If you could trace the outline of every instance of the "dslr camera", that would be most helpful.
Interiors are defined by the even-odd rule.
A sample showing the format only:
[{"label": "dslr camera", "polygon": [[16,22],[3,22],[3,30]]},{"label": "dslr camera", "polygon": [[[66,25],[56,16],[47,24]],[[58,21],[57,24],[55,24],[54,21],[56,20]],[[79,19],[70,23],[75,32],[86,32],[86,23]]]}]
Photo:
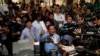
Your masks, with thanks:
[{"label": "dslr camera", "polygon": [[53,43],[53,42],[52,38],[51,40],[52,36],[47,36],[47,38],[45,38],[45,42],[48,43]]}]

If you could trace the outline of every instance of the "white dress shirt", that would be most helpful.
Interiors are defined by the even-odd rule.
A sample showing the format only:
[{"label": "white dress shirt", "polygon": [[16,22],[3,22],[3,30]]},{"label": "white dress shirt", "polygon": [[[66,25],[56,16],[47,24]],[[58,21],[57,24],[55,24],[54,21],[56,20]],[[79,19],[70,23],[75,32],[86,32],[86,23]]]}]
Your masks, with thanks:
[{"label": "white dress shirt", "polygon": [[35,20],[32,24],[34,30],[34,34],[35,34],[37,40],[39,41],[40,39],[40,34],[42,30],[42,27],[40,23],[42,21],[39,22]]},{"label": "white dress shirt", "polygon": [[[64,23],[65,19],[65,16],[62,14],[56,15],[58,14],[54,13],[54,19],[57,21],[63,21]],[[62,27],[64,25],[60,23],[59,26],[60,27]]]}]

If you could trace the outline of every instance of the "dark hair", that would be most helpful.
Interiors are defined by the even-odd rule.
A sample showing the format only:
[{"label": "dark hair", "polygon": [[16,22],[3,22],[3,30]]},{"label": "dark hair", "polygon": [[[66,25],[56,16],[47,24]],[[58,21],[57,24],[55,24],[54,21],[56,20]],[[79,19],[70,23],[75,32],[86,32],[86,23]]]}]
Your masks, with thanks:
[{"label": "dark hair", "polygon": [[1,16],[0,14],[0,18],[3,18],[2,14]]},{"label": "dark hair", "polygon": [[97,15],[97,20],[100,20],[100,15]]},{"label": "dark hair", "polygon": [[53,26],[56,30],[56,27],[54,25],[50,25],[46,28],[49,29],[50,29],[51,26]]},{"label": "dark hair", "polygon": [[29,22],[33,22],[29,20],[24,23],[27,24]]},{"label": "dark hair", "polygon": [[39,13],[36,14],[36,19],[39,17],[41,17],[41,14]]},{"label": "dark hair", "polygon": [[61,7],[57,4],[53,4],[52,7],[53,8],[55,7],[53,6]]},{"label": "dark hair", "polygon": [[74,20],[72,15],[70,15],[66,18],[68,19],[69,17],[73,18],[71,19]]},{"label": "dark hair", "polygon": [[62,39],[60,42],[62,45],[69,46],[69,44],[68,40]]},{"label": "dark hair", "polygon": [[49,15],[54,15],[54,13],[53,12],[49,12]]},{"label": "dark hair", "polygon": [[80,18],[81,16],[81,19],[84,19],[84,16],[83,15],[79,15]]},{"label": "dark hair", "polygon": [[96,19],[99,20],[100,20],[100,16],[99,18]]}]

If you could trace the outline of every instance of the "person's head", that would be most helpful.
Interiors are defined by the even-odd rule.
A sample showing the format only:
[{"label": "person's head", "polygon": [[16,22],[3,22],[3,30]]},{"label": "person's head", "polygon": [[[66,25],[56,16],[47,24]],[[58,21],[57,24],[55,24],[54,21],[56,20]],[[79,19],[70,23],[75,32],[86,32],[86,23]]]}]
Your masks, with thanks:
[{"label": "person's head", "polygon": [[97,25],[100,25],[100,18],[97,18]]},{"label": "person's head", "polygon": [[3,21],[3,17],[1,15],[0,18],[0,22]]},{"label": "person's head", "polygon": [[84,18],[81,16],[80,15],[77,19],[77,24],[79,24],[79,25],[84,23]]},{"label": "person's head", "polygon": [[71,16],[68,16],[66,19],[67,23],[72,23],[73,19]]},{"label": "person's head", "polygon": [[49,11],[47,9],[45,12],[45,17],[49,17]]},{"label": "person's head", "polygon": [[21,16],[23,14],[22,11],[23,10],[18,9],[17,11],[16,9],[17,16]]},{"label": "person's head", "polygon": [[56,4],[53,4],[52,9],[53,12],[56,12],[56,8],[60,6]]},{"label": "person's head", "polygon": [[31,29],[32,25],[32,22],[30,21],[26,21],[25,24],[27,28]]},{"label": "person's head", "polygon": [[73,8],[77,9],[78,8],[78,4],[76,3],[74,3],[73,6]]},{"label": "person's head", "polygon": [[60,13],[61,11],[61,7],[59,6],[58,5],[55,9],[56,14],[57,13]]},{"label": "person's head", "polygon": [[20,17],[16,17],[15,20],[17,23],[21,23],[21,18]]},{"label": "person's head", "polygon": [[23,16],[22,18],[22,22],[26,22],[28,20],[27,17]]},{"label": "person's head", "polygon": [[94,23],[92,24],[96,24],[97,18],[96,16],[92,16],[91,21]]},{"label": "person's head", "polygon": [[39,13],[37,13],[36,18],[37,21],[41,21],[41,14]]},{"label": "person's head", "polygon": [[54,25],[50,25],[48,26],[48,30],[51,36],[52,35],[55,33],[56,33],[56,29]]},{"label": "person's head", "polygon": [[49,19],[52,19],[50,20],[54,19],[54,13],[50,12],[49,15]]},{"label": "person's head", "polygon": [[69,11],[65,11],[65,16],[70,14]]},{"label": "person's head", "polygon": [[92,11],[89,7],[86,11],[86,14],[90,15]]}]

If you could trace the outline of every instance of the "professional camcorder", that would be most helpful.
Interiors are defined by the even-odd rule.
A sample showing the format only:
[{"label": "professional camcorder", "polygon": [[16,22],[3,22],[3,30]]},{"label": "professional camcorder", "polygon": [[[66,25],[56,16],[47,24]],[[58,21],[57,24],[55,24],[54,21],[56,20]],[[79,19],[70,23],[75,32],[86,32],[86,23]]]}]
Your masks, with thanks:
[{"label": "professional camcorder", "polygon": [[52,38],[51,40],[52,36],[47,36],[47,38],[45,38],[45,42],[48,43],[53,43]]},{"label": "professional camcorder", "polygon": [[76,24],[64,24],[64,26],[60,28],[60,35],[67,35],[65,34],[73,35],[73,32],[76,27]]},{"label": "professional camcorder", "polygon": [[93,27],[91,26],[92,27],[87,27],[83,29],[83,31],[81,35],[81,38],[78,38],[74,39],[74,43],[77,47],[77,45],[82,45],[88,49],[92,49],[100,47],[100,45],[98,44],[100,41],[100,37],[99,39],[100,35],[100,31],[99,33],[100,29],[100,28]]}]

